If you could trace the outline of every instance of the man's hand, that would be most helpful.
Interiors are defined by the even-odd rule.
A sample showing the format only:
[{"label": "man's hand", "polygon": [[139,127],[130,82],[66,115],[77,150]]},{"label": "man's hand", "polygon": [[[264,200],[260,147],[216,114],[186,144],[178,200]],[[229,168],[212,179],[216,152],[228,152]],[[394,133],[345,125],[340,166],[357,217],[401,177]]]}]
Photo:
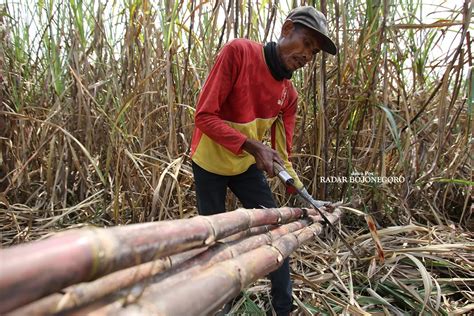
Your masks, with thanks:
[{"label": "man's hand", "polygon": [[251,154],[255,157],[257,168],[266,172],[270,178],[274,176],[273,163],[274,161],[278,163],[283,166],[284,164],[283,160],[279,156],[277,152],[269,147],[260,142],[255,140],[247,139],[243,145],[243,149]]}]

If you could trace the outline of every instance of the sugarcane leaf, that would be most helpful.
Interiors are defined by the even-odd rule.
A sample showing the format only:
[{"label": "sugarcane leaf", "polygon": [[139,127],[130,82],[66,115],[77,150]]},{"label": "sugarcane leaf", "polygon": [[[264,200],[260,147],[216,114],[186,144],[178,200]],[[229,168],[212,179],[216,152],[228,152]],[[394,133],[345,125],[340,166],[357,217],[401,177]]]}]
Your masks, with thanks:
[{"label": "sugarcane leaf", "polygon": [[265,312],[261,310],[259,306],[252,300],[247,292],[244,292],[243,295],[245,299],[242,305],[242,310],[238,311],[238,313],[241,313],[251,315],[265,315]]},{"label": "sugarcane leaf", "polygon": [[424,287],[425,291],[425,296],[423,301],[423,305],[422,309],[420,313],[421,313],[425,310],[427,303],[428,305],[430,295],[432,290],[432,284],[430,275],[421,261],[412,255],[407,253],[403,254],[411,260],[416,264],[416,265],[422,277]]},{"label": "sugarcane leaf", "polygon": [[474,186],[474,181],[471,181],[463,179],[456,179],[438,178],[434,178],[429,180],[430,181],[444,183],[449,183],[465,185],[470,186]]},{"label": "sugarcane leaf", "polygon": [[399,316],[403,315],[403,312],[396,307],[389,303],[386,299],[381,296],[371,288],[367,288],[367,292],[374,298],[378,301],[378,304],[382,304],[385,305],[390,308],[390,310]]},{"label": "sugarcane leaf", "polygon": [[394,286],[391,282],[387,282],[384,284],[385,283],[380,283],[379,282],[378,287],[385,292],[386,292],[392,296],[395,300],[397,302],[401,305],[409,308],[409,310],[421,310],[421,307],[410,299],[408,296],[403,294],[389,286],[385,284],[388,284]]},{"label": "sugarcane leaf", "polygon": [[384,251],[379,237],[377,231],[374,219],[370,215],[366,215],[365,217],[368,227],[375,244],[378,258],[380,263],[383,263],[385,258]]},{"label": "sugarcane leaf", "polygon": [[403,154],[400,137],[400,133],[396,122],[394,113],[387,107],[379,103],[378,107],[384,111],[386,115],[387,119],[389,123],[389,129],[393,139],[399,151],[401,158],[399,159],[403,160],[402,156]]}]

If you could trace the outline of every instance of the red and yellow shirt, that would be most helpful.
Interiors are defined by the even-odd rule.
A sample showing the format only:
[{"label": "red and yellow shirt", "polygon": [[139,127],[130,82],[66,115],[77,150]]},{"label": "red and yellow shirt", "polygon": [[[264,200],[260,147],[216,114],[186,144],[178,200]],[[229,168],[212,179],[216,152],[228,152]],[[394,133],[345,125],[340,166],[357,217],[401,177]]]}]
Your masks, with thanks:
[{"label": "red and yellow shirt", "polygon": [[267,131],[271,129],[271,144],[285,162],[285,167],[296,181],[297,187],[303,187],[288,159],[291,150],[297,105],[297,93],[290,80],[277,81],[271,74],[265,61],[263,50],[263,45],[246,39],[235,39],[224,46],[218,55],[215,63],[201,91],[196,108],[195,119],[195,128],[192,140],[191,149],[192,160],[203,169],[216,174],[230,176],[245,172],[255,161],[254,157],[241,148],[247,138],[262,141]]}]

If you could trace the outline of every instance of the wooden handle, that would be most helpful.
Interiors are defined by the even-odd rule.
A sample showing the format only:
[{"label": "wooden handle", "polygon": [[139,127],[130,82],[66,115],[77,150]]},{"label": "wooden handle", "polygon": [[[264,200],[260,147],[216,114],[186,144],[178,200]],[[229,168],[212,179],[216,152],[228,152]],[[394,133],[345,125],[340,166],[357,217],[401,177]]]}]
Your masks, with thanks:
[{"label": "wooden handle", "polygon": [[273,166],[275,174],[279,174],[280,172],[285,171],[284,167],[282,166],[278,163],[274,161],[273,164]]},{"label": "wooden handle", "polygon": [[289,185],[294,185],[294,180],[284,167],[279,164],[280,163],[274,162],[273,165],[275,174],[276,174],[284,184]]}]

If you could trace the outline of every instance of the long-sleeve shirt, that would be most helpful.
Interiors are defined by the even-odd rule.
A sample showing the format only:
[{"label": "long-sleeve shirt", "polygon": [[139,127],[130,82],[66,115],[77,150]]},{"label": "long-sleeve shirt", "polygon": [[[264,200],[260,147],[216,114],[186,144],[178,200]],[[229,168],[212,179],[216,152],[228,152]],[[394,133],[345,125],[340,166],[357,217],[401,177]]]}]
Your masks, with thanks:
[{"label": "long-sleeve shirt", "polygon": [[267,131],[271,129],[271,145],[285,162],[285,166],[296,182],[297,187],[304,187],[294,171],[289,159],[291,150],[297,105],[297,93],[290,80],[285,79],[280,81],[273,78],[265,61],[262,44],[244,39],[235,39],[224,46],[218,55],[215,63],[201,91],[196,108],[195,119],[195,127],[191,147],[191,156],[193,161],[202,168],[213,173],[227,176],[236,175],[244,172],[256,161],[250,153],[243,151],[242,147],[247,138],[262,141]]}]

